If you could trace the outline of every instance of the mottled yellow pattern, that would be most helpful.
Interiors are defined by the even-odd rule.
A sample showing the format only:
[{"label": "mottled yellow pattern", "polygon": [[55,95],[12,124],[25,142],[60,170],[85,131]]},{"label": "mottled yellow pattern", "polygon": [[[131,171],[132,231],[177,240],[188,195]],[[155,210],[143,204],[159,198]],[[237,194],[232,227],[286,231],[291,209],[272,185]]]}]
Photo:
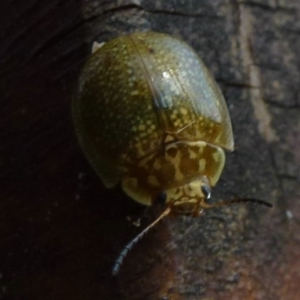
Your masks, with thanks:
[{"label": "mottled yellow pattern", "polygon": [[[137,162],[136,166],[129,171],[122,184],[124,189],[131,197],[139,202],[146,204],[151,205],[154,197],[161,191],[172,191],[173,198],[168,194],[169,202],[171,198],[176,200],[173,188],[177,188],[179,192],[180,188],[196,180],[205,179],[210,186],[214,186],[218,180],[223,169],[225,161],[225,155],[223,150],[219,147],[199,141],[200,142],[175,142],[164,146],[163,150],[154,153]],[[146,192],[144,198],[141,198],[141,190]],[[201,183],[197,189],[198,195],[201,191]],[[135,183],[133,187],[132,182]]]},{"label": "mottled yellow pattern", "polygon": [[217,85],[209,72],[195,52],[184,42],[164,34],[149,32],[119,37],[104,44],[90,56],[81,73],[78,90],[73,103],[74,122],[81,145],[91,163],[107,187],[112,187],[122,180],[124,191],[137,201],[150,205],[157,194],[162,190],[169,190],[173,188],[188,185],[191,189],[191,182],[196,181],[201,185],[199,178],[206,178],[212,187],[217,181],[223,168],[225,157],[222,148],[233,150],[233,138],[230,120],[224,99]]}]

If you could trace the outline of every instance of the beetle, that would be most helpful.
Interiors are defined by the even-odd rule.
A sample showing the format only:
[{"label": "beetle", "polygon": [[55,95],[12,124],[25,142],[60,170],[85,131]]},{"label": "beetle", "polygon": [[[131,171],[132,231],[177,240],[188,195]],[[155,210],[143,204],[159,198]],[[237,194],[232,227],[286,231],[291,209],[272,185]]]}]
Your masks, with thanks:
[{"label": "beetle", "polygon": [[87,61],[80,75],[78,88],[73,103],[74,123],[79,141],[87,157],[107,188],[112,188],[120,182],[125,193],[135,200],[145,205],[150,206],[160,202],[168,206],[160,217],[124,248],[114,267],[113,274],[116,274],[124,258],[136,242],[161,219],[170,213],[197,216],[204,209],[238,202],[253,201],[270,206],[264,201],[252,199],[236,199],[209,204],[211,189],[217,183],[225,163],[224,149],[231,151],[235,148],[230,118],[224,98],[215,80],[195,51],[183,41],[162,33],[150,32],[139,32],[129,35],[121,36],[100,45]]}]

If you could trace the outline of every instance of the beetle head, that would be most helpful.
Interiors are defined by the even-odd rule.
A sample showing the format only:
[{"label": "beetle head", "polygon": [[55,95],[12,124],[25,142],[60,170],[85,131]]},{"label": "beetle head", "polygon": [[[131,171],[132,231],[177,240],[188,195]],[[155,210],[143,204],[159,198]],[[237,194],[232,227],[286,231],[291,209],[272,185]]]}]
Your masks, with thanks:
[{"label": "beetle head", "polygon": [[167,189],[164,193],[165,197],[165,203],[170,206],[171,211],[175,214],[198,216],[201,212],[203,208],[207,208],[211,206],[209,202],[211,195],[211,188],[208,181],[206,177],[195,180],[191,182],[175,187]]}]

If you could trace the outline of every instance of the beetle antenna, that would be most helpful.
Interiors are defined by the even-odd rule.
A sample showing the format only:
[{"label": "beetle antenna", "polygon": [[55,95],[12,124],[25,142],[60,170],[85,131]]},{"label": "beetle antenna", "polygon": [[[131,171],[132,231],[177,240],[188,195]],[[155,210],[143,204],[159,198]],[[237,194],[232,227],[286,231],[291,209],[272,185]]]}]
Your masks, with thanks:
[{"label": "beetle antenna", "polygon": [[237,203],[249,202],[258,204],[266,206],[270,208],[274,206],[270,203],[269,202],[257,199],[249,198],[234,198],[236,199],[226,200],[220,201],[213,204],[211,204],[205,203],[205,206],[202,207],[207,208],[211,208],[216,207],[229,205]]},{"label": "beetle antenna", "polygon": [[170,214],[171,209],[168,207],[156,220],[149,225],[139,234],[132,240],[126,245],[119,255],[114,264],[112,271],[112,275],[114,276],[118,274],[120,267],[128,253],[138,241],[142,239],[147,232],[153,227],[161,220],[165,217]]}]

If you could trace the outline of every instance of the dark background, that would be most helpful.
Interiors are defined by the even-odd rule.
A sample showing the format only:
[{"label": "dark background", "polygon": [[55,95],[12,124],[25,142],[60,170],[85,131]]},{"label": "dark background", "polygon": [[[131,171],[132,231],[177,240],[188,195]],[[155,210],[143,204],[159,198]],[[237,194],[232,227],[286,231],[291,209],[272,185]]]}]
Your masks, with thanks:
[{"label": "dark background", "polygon": [[[50,299],[158,299],[162,300],[197,299],[297,299],[300,293],[300,225],[299,185],[300,147],[300,104],[299,91],[300,55],[300,5],[298,0],[224,1],[195,0],[149,1],[85,1],[1,0],[0,5],[0,168],[0,299]],[[227,162],[222,178],[213,192],[214,197],[227,199],[236,195],[259,198],[272,202],[275,206],[272,210],[256,205],[238,205],[207,211],[197,219],[180,217],[167,219],[150,232],[131,252],[125,262],[118,277],[113,280],[110,274],[114,260],[123,246],[141,230],[126,220],[127,215],[139,213],[140,207],[124,196],[120,190],[106,191],[86,160],[78,145],[73,128],[70,107],[80,68],[88,55],[93,41],[105,41],[122,34],[140,30],[151,30],[164,32],[183,39],[196,49],[214,75],[225,95],[234,127],[236,152],[227,154]],[[150,212],[142,222],[142,227],[146,226],[156,214]]]}]

